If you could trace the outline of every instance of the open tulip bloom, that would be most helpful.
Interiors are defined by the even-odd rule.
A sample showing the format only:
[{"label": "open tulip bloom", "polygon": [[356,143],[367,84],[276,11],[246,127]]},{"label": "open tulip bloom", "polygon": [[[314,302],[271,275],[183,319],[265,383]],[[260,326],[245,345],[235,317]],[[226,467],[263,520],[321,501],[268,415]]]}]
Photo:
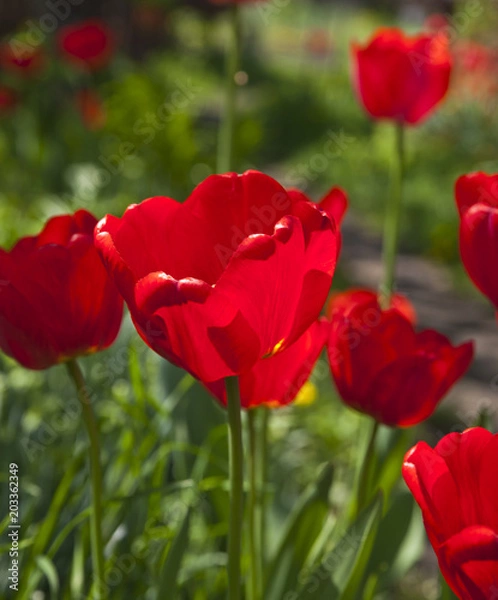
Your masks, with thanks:
[{"label": "open tulip bloom", "polygon": [[453,433],[445,436],[433,450],[424,442],[420,442],[406,455],[403,467],[403,476],[415,499],[421,508],[428,537],[437,556],[442,573],[450,587],[461,600],[491,600],[498,597],[498,479],[497,474],[498,452],[498,435],[493,435],[483,428],[474,428],[461,433]]},{"label": "open tulip bloom", "polygon": [[318,317],[329,292],[337,256],[337,233],[335,224],[316,204],[292,198],[273,178],[251,170],[243,175],[230,174],[210,177],[198,186],[183,205],[169,198],[157,197],[129,207],[122,219],[108,216],[96,227],[96,244],[111,276],[125,299],[138,332],[152,349],[204,382],[212,382],[248,371],[261,359],[275,355],[296,342]]},{"label": "open tulip bloom", "polygon": [[79,210],[73,215],[58,216],[49,220],[40,235],[22,238],[9,252],[0,249],[0,349],[26,367],[32,369],[44,369],[79,356],[93,353],[108,347],[113,343],[120,329],[123,310],[123,301],[113,283],[109,278],[94,246],[93,235],[97,219],[87,211]]},{"label": "open tulip bloom", "polygon": [[414,312],[407,300],[395,295],[391,308],[384,310],[380,307],[376,294],[368,290],[352,290],[333,297],[329,309],[331,331],[328,343],[328,353],[332,374],[341,398],[352,408],[370,415],[380,423],[391,426],[405,427],[412,426],[428,418],[451,387],[467,370],[473,358],[473,343],[469,342],[454,348],[447,338],[436,331],[428,330],[416,334],[413,324]]}]

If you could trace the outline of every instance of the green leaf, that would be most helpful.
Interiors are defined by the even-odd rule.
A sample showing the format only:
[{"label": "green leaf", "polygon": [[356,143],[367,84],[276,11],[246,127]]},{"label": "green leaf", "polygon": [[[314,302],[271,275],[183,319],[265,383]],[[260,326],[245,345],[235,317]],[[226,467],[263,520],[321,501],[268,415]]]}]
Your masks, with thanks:
[{"label": "green leaf", "polygon": [[391,582],[400,579],[414,564],[420,557],[425,547],[425,533],[419,509],[414,510],[415,505],[412,496],[406,489],[397,494],[392,504],[381,522],[378,534],[366,574],[375,573],[379,575],[379,586],[387,585]]},{"label": "green leaf", "polygon": [[365,569],[372,551],[382,515],[383,497],[380,493],[369,506],[361,513],[358,518],[349,528],[333,550],[325,556],[321,563],[308,578],[300,592],[293,596],[289,595],[285,600],[352,600],[359,593]]},{"label": "green leaf", "polygon": [[333,479],[333,469],[332,465],[327,465],[322,471],[313,487],[304,493],[289,520],[275,556],[270,565],[266,583],[265,600],[281,600],[299,588],[299,575],[306,563],[311,551],[319,536],[326,522],[329,511],[329,505],[328,498]]},{"label": "green leaf", "polygon": [[47,579],[51,592],[51,598],[57,598],[59,590],[59,578],[57,572],[53,563],[47,556],[41,555],[35,558],[36,565],[40,569]]},{"label": "green leaf", "polygon": [[161,600],[166,597],[176,598],[178,587],[179,573],[183,558],[188,546],[191,514],[190,507],[176,536],[172,542],[168,551],[162,570],[157,596],[157,600]]},{"label": "green leaf", "polygon": [[45,552],[46,548],[55,530],[62,511],[68,500],[74,481],[83,461],[83,453],[75,457],[68,467],[54,495],[45,519],[36,533],[29,557],[23,569],[23,582],[20,587],[19,594],[20,597],[28,596],[37,583],[38,579],[38,574],[31,578],[31,572],[36,562],[37,557],[42,556]]},{"label": "green leaf", "polygon": [[73,558],[70,575],[70,587],[71,597],[78,598],[83,594],[85,579],[85,546],[83,533],[79,532],[74,543]]},{"label": "green leaf", "polygon": [[143,408],[145,402],[146,392],[142,377],[142,370],[136,346],[133,342],[129,347],[129,367],[130,381],[135,398],[138,405]]}]

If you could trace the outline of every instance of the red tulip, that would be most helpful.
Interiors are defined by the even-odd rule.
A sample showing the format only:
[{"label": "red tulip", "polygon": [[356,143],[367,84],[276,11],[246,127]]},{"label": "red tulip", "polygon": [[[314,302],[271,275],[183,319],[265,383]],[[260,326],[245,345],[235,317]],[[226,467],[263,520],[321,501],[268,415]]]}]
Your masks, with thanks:
[{"label": "red tulip", "polygon": [[90,89],[82,89],[77,92],[75,98],[76,106],[81,116],[83,123],[89,130],[94,131],[101,129],[105,125],[106,119],[106,112],[99,94],[95,91]]},{"label": "red tulip", "polygon": [[15,91],[10,88],[6,86],[0,85],[0,117],[11,113],[13,109],[17,106],[18,102],[18,97]]},{"label": "red tulip", "polygon": [[88,212],[81,210],[74,214],[56,217],[49,220],[42,232],[37,236],[21,238],[10,252],[0,250],[0,348],[24,366],[33,369],[43,369],[68,360],[76,356],[95,352],[110,346],[118,334],[122,317],[123,303],[114,285],[109,279],[94,246],[93,233],[97,220]]},{"label": "red tulip", "polygon": [[[292,402],[307,381],[320,354],[324,347],[329,329],[329,323],[323,319],[314,323],[298,340],[287,349],[271,357],[259,360],[251,370],[240,375],[239,382],[242,407],[247,409],[262,406],[273,408],[285,406]],[[223,380],[207,384],[208,389],[225,405],[227,404],[225,384]]]},{"label": "red tulip", "polygon": [[94,71],[103,68],[108,65],[114,50],[114,36],[108,27],[102,22],[95,20],[91,20],[67,26],[60,30],[58,37],[58,42],[60,50],[67,61],[77,66]]},{"label": "red tulip", "polygon": [[448,90],[452,63],[447,37],[443,34],[423,34],[413,37],[405,36],[399,29],[383,29],[376,33],[366,46],[353,45],[354,83],[357,94],[365,109],[374,119],[384,118],[407,124],[415,125],[427,117],[444,98]]},{"label": "red tulip", "polygon": [[26,77],[31,76],[41,70],[45,61],[43,52],[40,47],[31,47],[23,44],[19,46],[19,50],[11,44],[5,44],[0,47],[0,63],[3,68],[16,74]]},{"label": "red tulip", "polygon": [[407,300],[396,297],[391,308],[382,311],[375,293],[367,290],[353,290],[335,297],[330,304],[331,333],[328,345],[329,360],[333,377],[341,397],[350,407],[370,415],[380,422],[390,426],[408,427],[423,421],[431,415],[439,402],[459,377],[469,368],[473,355],[473,344],[469,342],[454,348],[446,337],[430,329],[416,334],[412,323],[413,311]]},{"label": "red tulip", "polygon": [[241,175],[231,174],[212,176],[199,185],[185,203],[178,203],[169,198],[156,197],[130,207],[121,220],[108,215],[96,228],[96,242],[106,265],[127,303],[139,333],[152,349],[206,383],[248,371],[260,358],[273,355],[294,343],[318,317],[328,294],[336,262],[337,238],[335,227],[327,215],[314,205],[303,201],[295,201],[272,177],[253,171]]},{"label": "red tulip", "polygon": [[470,277],[479,290],[490,299],[497,309],[498,306],[498,175],[489,175],[480,172],[460,177],[457,181],[455,189],[456,200],[460,217],[460,251],[463,263]]},{"label": "red tulip", "polygon": [[498,452],[498,435],[493,435],[483,428],[474,428],[461,433],[453,433],[444,437],[433,450],[424,442],[420,442],[406,455],[403,467],[403,476],[422,512],[428,537],[437,556],[441,570],[448,584],[461,600],[491,600],[498,597],[498,479],[497,474]]}]

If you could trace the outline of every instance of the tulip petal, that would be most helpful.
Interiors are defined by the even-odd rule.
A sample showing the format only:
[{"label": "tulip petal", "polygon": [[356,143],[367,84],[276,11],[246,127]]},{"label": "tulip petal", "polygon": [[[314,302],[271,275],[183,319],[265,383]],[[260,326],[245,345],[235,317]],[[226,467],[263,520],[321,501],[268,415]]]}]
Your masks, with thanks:
[{"label": "tulip petal", "polygon": [[[329,328],[328,321],[321,320],[316,322],[289,348],[271,357],[259,360],[251,370],[241,375],[239,379],[240,386],[241,402],[243,408],[250,408],[265,405],[273,408],[290,404],[296,397],[298,393],[309,377],[325,343]],[[226,406],[226,394],[224,381],[219,381],[208,385],[209,390]]]},{"label": "tulip petal", "polygon": [[422,511],[428,534],[432,544],[436,547],[446,539],[460,530],[463,525],[459,509],[455,504],[457,497],[457,488],[452,475],[444,459],[424,442],[420,442],[405,455],[402,471],[405,481]]},{"label": "tulip petal", "polygon": [[498,279],[495,275],[494,265],[498,265],[498,210],[482,204],[474,204],[463,216],[460,227],[460,248],[462,260],[470,277],[478,289],[490,299],[497,308],[498,306]]},{"label": "tulip petal", "polygon": [[320,200],[319,207],[336,223],[337,227],[341,225],[348,208],[348,197],[345,191],[339,187],[334,187]]},{"label": "tulip petal", "polygon": [[136,311],[132,312],[132,316],[139,332],[146,343],[157,352],[172,362],[185,369],[201,380],[208,381],[234,375],[249,368],[258,358],[260,351],[259,340],[237,307],[219,292],[204,282],[192,279],[176,280],[170,276],[160,272],[149,274],[138,282],[135,289],[135,301]]},{"label": "tulip petal", "polygon": [[498,208],[498,175],[488,175],[482,172],[476,172],[459,177],[455,185],[455,196],[460,218],[462,218],[468,210],[477,204],[483,204],[494,208]]},{"label": "tulip petal", "polygon": [[[410,354],[415,346],[416,337],[410,323],[394,309],[381,311],[375,296],[369,301],[355,305],[346,312],[334,311],[332,315],[331,335],[328,346],[329,360],[336,385],[342,398],[354,408],[370,414],[376,414],[375,397],[371,395],[372,385],[379,372],[399,358]],[[337,298],[334,306],[339,306],[345,300]],[[360,298],[358,294],[354,291],[354,296]]]},{"label": "tulip petal", "polygon": [[447,580],[458,595],[465,600],[491,600],[498,596],[498,534],[487,527],[477,525],[465,528],[442,545],[439,550],[444,567],[450,574]]},{"label": "tulip petal", "polygon": [[282,348],[287,341],[300,298],[304,277],[304,256],[305,244],[302,226],[296,217],[286,217],[277,224],[274,236],[260,235],[251,236],[239,248],[232,258],[226,270],[216,285],[216,289],[234,305],[238,306],[254,331],[259,332],[261,343],[262,356],[271,355]]}]

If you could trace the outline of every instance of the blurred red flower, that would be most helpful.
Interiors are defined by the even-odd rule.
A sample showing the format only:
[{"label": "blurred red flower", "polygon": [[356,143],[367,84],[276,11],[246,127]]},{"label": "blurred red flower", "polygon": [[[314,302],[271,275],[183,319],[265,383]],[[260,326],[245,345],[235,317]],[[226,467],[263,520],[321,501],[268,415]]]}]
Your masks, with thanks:
[{"label": "blurred red flower", "polygon": [[432,449],[424,442],[420,442],[406,455],[403,467],[403,476],[415,499],[421,508],[428,537],[437,556],[442,573],[455,594],[462,600],[490,600],[498,596],[498,479],[497,475],[498,451],[498,435],[493,435],[483,428],[474,428],[461,433],[452,433],[446,436]]},{"label": "blurred red flower", "polygon": [[446,95],[449,85],[452,64],[447,37],[443,34],[423,34],[412,37],[405,36],[403,32],[397,29],[383,29],[376,33],[366,46],[353,45],[354,84],[357,94],[365,109],[374,119],[384,118],[411,125],[417,124],[429,116]]},{"label": "blurred red flower", "polygon": [[18,104],[18,97],[16,92],[9,87],[0,84],[0,116],[9,115]]},{"label": "blurred red flower", "polygon": [[81,89],[76,93],[75,98],[76,106],[81,116],[83,123],[89,130],[94,131],[101,129],[105,125],[106,119],[106,112],[100,96],[97,92],[91,89]]},{"label": "blurred red flower", "polygon": [[455,62],[453,87],[455,91],[455,97],[466,102],[470,99],[482,104],[486,107],[486,103],[490,102],[494,108],[494,102],[498,88],[498,54],[495,48],[490,48],[483,44],[470,40],[460,40],[455,45],[453,51]]},{"label": "blurred red flower", "polygon": [[416,334],[413,324],[414,312],[407,300],[400,296],[395,297],[391,308],[382,311],[375,293],[368,290],[351,290],[332,298],[329,308],[331,332],[328,344],[328,353],[332,374],[339,393],[346,404],[359,411],[370,415],[384,425],[404,427],[412,426],[428,418],[434,411],[437,405],[450,388],[467,371],[473,356],[473,344],[469,342],[454,348],[447,338],[435,331],[427,330]]},{"label": "blurred red flower", "polygon": [[69,25],[61,29],[58,35],[58,44],[61,52],[65,59],[72,64],[93,71],[106,67],[110,60],[114,51],[114,37],[112,31],[102,22],[95,20],[84,21],[73,25]]},{"label": "blurred red flower", "polygon": [[41,47],[32,47],[24,44],[17,46],[5,43],[0,48],[0,64],[6,70],[27,78],[37,73],[43,68],[45,61],[44,53]]},{"label": "blurred red flower", "polygon": [[498,308],[498,175],[489,175],[479,172],[461,176],[456,182],[455,193],[460,219],[460,251],[463,263],[470,277],[478,289]]},{"label": "blurred red flower", "polygon": [[20,239],[10,252],[0,250],[0,348],[24,366],[33,369],[43,369],[68,360],[76,356],[95,352],[110,346],[118,334],[122,318],[123,302],[114,285],[110,280],[94,246],[93,233],[97,220],[88,212],[79,209],[75,214],[56,217],[49,220],[39,235]]},{"label": "blurred red flower", "polygon": [[250,171],[242,175],[231,174],[211,176],[198,186],[183,205],[169,198],[157,197],[129,207],[122,219],[108,215],[96,228],[96,243],[106,265],[127,303],[138,331],[149,346],[161,355],[206,383],[248,371],[260,358],[275,355],[299,339],[318,317],[329,292],[337,256],[337,235],[335,225],[324,212],[311,203],[295,200],[272,178],[256,171]]},{"label": "blurred red flower", "polygon": [[[241,403],[242,407],[247,409],[262,406],[273,408],[285,406],[292,402],[307,381],[325,345],[329,329],[327,320],[321,319],[316,322],[293,344],[285,350],[271,357],[259,360],[251,370],[239,376]],[[225,406],[227,403],[224,379],[206,385],[209,389]]]}]

